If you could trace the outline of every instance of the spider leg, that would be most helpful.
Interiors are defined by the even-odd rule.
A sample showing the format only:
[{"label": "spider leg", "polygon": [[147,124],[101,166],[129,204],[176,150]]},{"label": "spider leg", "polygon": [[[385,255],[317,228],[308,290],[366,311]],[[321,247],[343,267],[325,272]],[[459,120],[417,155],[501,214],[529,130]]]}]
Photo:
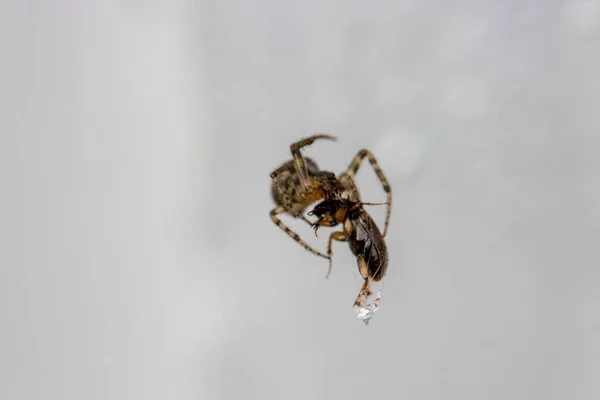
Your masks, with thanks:
[{"label": "spider leg", "polygon": [[294,159],[298,175],[300,178],[301,184],[305,192],[310,192],[311,188],[308,181],[308,176],[309,178],[306,162],[300,151],[304,147],[311,145],[315,140],[322,139],[326,139],[334,141],[338,140],[334,136],[323,134],[317,134],[301,140],[290,145],[290,150]]},{"label": "spider leg", "polygon": [[341,183],[342,183],[344,187],[350,189],[353,202],[354,201],[360,201],[360,195],[353,179],[346,173],[342,173],[339,179]]},{"label": "spider leg", "polygon": [[343,231],[332,232],[329,238],[328,245],[328,249],[329,267],[328,272],[326,276],[326,280],[329,277],[332,269],[332,244],[333,240],[344,242],[344,241],[348,241],[348,237]]},{"label": "spider leg", "polygon": [[387,232],[389,221],[391,214],[392,195],[391,188],[386,178],[373,155],[370,151],[363,149],[355,156],[350,165],[344,174],[348,175],[353,180],[365,156],[367,157],[372,167],[381,183],[383,188],[387,195],[387,210],[383,236],[385,237]]},{"label": "spider leg", "polygon": [[308,250],[312,253],[318,256],[328,259],[331,258],[326,255],[316,250],[301,239],[295,232],[290,229],[284,224],[281,221],[276,215],[286,212],[285,206],[279,206],[274,209],[270,211],[270,216],[273,222],[281,229],[285,232],[293,239],[303,247]]}]

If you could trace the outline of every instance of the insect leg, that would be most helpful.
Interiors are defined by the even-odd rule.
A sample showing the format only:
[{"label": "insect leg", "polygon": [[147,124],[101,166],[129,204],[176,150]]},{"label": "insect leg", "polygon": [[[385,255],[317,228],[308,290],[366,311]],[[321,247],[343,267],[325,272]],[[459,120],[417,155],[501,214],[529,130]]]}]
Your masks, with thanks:
[{"label": "insect leg", "polygon": [[[357,262],[361,276],[365,279],[364,283],[356,298],[355,305],[363,305],[362,299],[366,299],[372,294],[371,290],[370,285],[373,281],[373,275],[369,275],[368,267],[365,259],[361,256],[357,256]],[[379,305],[380,297],[380,289],[375,303]],[[374,276],[376,276],[379,271],[379,269],[375,272]]]},{"label": "insect leg", "polygon": [[362,149],[354,158],[345,173],[347,175],[353,180],[364,158],[367,157],[372,167],[381,183],[383,188],[387,195],[387,210],[383,236],[385,237],[387,232],[389,221],[391,215],[392,193],[391,188],[386,178],[372,153],[366,149]]},{"label": "insect leg", "polygon": [[329,268],[326,276],[326,280],[329,277],[332,269],[332,244],[333,240],[340,241],[344,242],[348,240],[348,236],[343,232],[342,231],[332,232],[329,238],[328,247]]},{"label": "insect leg", "polygon": [[285,225],[281,221],[276,215],[286,212],[285,206],[279,206],[274,209],[270,211],[270,216],[273,222],[281,229],[285,232],[293,239],[303,247],[308,250],[312,253],[318,256],[328,259],[331,258],[326,255],[316,250],[310,246],[300,238],[298,234],[291,230]]},{"label": "insect leg", "polygon": [[370,295],[370,291],[369,287],[370,283],[370,281],[367,277],[364,282],[356,298],[354,305],[356,306],[360,306],[364,305],[362,300]]}]

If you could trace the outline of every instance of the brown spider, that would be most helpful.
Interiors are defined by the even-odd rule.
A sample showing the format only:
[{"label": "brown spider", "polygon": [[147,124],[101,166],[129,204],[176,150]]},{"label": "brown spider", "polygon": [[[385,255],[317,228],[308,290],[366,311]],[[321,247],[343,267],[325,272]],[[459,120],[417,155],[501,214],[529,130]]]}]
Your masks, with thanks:
[{"label": "brown spider", "polygon": [[[270,213],[272,221],[305,248],[313,253],[329,260],[328,277],[332,267],[332,241],[349,241],[351,250],[357,258],[359,270],[365,281],[354,304],[362,306],[362,299],[370,294],[369,285],[372,280],[380,281],[386,272],[387,264],[387,250],[384,239],[387,232],[391,211],[392,196],[390,187],[374,156],[367,150],[360,150],[345,172],[336,177],[332,172],[320,171],[313,160],[303,157],[300,151],[304,147],[308,146],[318,139],[336,140],[334,136],[319,134],[293,143],[290,147],[293,159],[283,164],[270,175],[273,181],[272,194],[277,206]],[[362,203],[354,182],[354,178],[365,156],[369,161],[387,194],[387,211],[383,234],[381,234],[375,223],[362,206],[375,203]],[[277,215],[285,212],[306,222],[315,230],[315,234],[320,226],[335,226],[342,223],[345,230],[330,234],[327,256],[316,250],[303,241],[300,237],[281,222]],[[303,210],[318,200],[323,200],[307,214],[318,216],[318,221],[312,224],[303,214]]]}]

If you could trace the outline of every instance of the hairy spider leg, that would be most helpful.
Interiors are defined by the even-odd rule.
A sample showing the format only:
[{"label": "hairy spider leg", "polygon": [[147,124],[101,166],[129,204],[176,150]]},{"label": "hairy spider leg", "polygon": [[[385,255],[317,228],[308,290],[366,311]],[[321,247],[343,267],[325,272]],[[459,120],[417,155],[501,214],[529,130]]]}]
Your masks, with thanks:
[{"label": "hairy spider leg", "polygon": [[350,190],[351,194],[351,200],[356,202],[360,202],[360,195],[353,179],[346,173],[342,173],[339,178],[340,181],[344,187]]},{"label": "hairy spider leg", "polygon": [[349,176],[353,180],[365,156],[367,157],[372,167],[381,183],[383,188],[387,195],[387,210],[385,224],[383,233],[383,237],[385,237],[387,232],[389,222],[391,214],[392,194],[391,188],[386,178],[372,153],[365,149],[361,149],[353,159],[345,174]]},{"label": "hairy spider leg", "polygon": [[304,195],[312,189],[309,183],[308,177],[308,172],[305,160],[300,151],[303,148],[312,144],[316,140],[321,139],[325,139],[333,141],[337,141],[337,138],[333,136],[324,134],[317,134],[301,140],[290,145],[290,150],[295,161],[297,173],[300,178],[301,184],[305,192]]},{"label": "hairy spider leg", "polygon": [[318,256],[328,259],[331,258],[326,255],[316,250],[301,239],[298,234],[293,231],[286,226],[276,215],[281,214],[286,212],[285,206],[279,206],[270,211],[270,216],[273,222],[281,229],[285,232],[293,239],[303,247],[308,250],[312,253]]}]

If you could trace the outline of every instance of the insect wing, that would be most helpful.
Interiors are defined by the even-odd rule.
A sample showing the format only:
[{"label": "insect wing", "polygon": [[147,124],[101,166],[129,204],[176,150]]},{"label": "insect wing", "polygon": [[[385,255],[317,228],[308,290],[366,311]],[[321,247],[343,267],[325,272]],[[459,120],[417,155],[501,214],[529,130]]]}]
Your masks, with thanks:
[{"label": "insect wing", "polygon": [[361,213],[355,224],[356,234],[357,240],[363,243],[362,255],[367,262],[371,276],[381,278],[385,273],[387,265],[387,249],[382,235],[372,218],[366,213]]}]

